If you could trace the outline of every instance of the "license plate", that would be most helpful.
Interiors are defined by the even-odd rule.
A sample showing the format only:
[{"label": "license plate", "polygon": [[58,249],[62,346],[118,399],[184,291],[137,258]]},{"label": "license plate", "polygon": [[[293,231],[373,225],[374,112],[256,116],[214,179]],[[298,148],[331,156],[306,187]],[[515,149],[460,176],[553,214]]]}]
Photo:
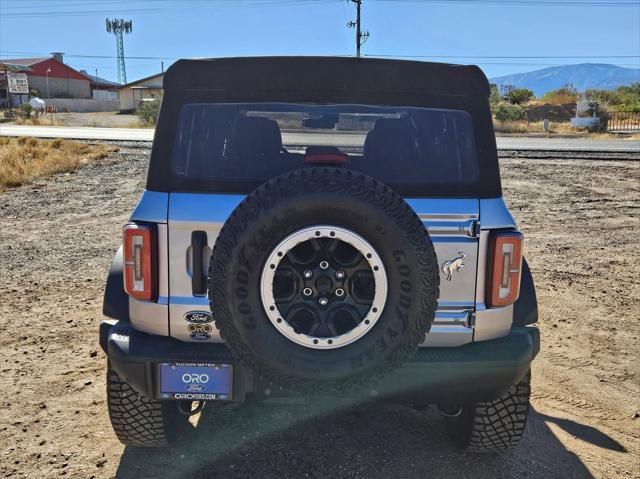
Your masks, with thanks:
[{"label": "license plate", "polygon": [[189,400],[231,400],[233,381],[233,369],[231,365],[203,363],[161,363],[159,367],[160,375],[160,397],[164,399]]}]

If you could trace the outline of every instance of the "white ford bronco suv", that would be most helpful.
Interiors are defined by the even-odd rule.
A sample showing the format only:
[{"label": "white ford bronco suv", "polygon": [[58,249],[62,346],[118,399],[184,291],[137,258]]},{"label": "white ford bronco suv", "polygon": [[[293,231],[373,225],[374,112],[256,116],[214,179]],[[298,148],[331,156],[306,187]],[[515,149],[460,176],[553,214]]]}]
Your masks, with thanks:
[{"label": "white ford bronco suv", "polygon": [[181,442],[193,431],[188,415],[231,401],[263,401],[288,395],[304,400],[327,396],[400,403],[420,407],[433,404],[444,414],[448,433],[457,446],[475,452],[497,452],[516,444],[523,432],[529,407],[531,363],[539,349],[536,296],[531,274],[523,255],[523,239],[502,198],[497,151],[488,98],[490,85],[478,67],[394,60],[318,57],[265,57],[177,61],[167,72],[145,190],[124,229],[123,245],[116,255],[107,280],[99,342],[108,356],[107,387],[109,413],[115,433],[124,444],[160,447]]}]

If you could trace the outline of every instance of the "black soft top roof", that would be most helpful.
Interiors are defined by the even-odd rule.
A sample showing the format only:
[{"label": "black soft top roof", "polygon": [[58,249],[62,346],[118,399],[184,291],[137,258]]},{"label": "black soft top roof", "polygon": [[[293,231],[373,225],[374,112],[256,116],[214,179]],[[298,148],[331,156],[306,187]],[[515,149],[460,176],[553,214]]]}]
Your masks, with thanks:
[{"label": "black soft top roof", "polygon": [[203,90],[223,92],[256,91],[283,91],[292,93],[292,101],[298,101],[297,92],[312,91],[317,95],[316,102],[331,102],[337,92],[383,92],[390,97],[395,93],[400,95],[459,96],[488,96],[490,92],[486,75],[476,66],[384,59],[337,57],[243,57],[193,60],[179,60],[168,69],[164,78],[164,90],[170,92],[193,90]]},{"label": "black soft top roof", "polygon": [[454,197],[496,197],[501,195],[498,159],[489,101],[490,87],[484,74],[477,66],[468,66],[386,59],[337,57],[245,57],[177,61],[167,70],[163,82],[164,94],[155,133],[147,184],[148,190],[165,191],[249,193],[258,184],[222,184],[202,180],[178,177],[171,171],[171,161],[180,114],[185,105],[197,103],[273,103],[350,104],[381,106],[416,107],[467,111],[472,117],[480,174],[477,183],[461,185],[438,185],[425,188],[419,185],[399,192],[404,195]]}]

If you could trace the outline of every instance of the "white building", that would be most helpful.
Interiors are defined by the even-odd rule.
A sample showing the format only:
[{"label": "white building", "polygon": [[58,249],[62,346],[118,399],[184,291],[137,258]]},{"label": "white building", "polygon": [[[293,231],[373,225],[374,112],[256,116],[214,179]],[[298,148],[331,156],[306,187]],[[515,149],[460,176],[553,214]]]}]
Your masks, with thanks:
[{"label": "white building", "polygon": [[127,111],[135,110],[143,99],[150,98],[158,98],[162,96],[163,89],[162,84],[164,73],[159,73],[127,84],[120,87],[119,92],[120,111]]}]

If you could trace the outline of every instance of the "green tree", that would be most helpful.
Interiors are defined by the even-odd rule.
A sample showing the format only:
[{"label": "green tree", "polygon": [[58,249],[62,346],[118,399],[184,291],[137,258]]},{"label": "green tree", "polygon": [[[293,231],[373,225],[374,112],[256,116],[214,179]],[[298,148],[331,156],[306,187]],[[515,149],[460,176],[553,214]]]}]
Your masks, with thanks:
[{"label": "green tree", "polygon": [[495,116],[496,120],[505,122],[512,121],[517,121],[522,120],[526,118],[526,110],[521,106],[503,102],[496,106],[495,111]]},{"label": "green tree", "polygon": [[519,88],[513,90],[508,93],[507,98],[511,104],[518,105],[525,104],[529,102],[534,98],[534,94],[531,90],[524,88]]},{"label": "green tree", "polygon": [[143,122],[147,124],[152,125],[156,124],[160,110],[161,98],[155,98],[150,101],[141,101],[135,113]]},{"label": "green tree", "polygon": [[636,82],[629,86],[620,86],[617,90],[621,95],[621,100],[620,105],[616,106],[617,111],[640,112],[640,82]]},{"label": "green tree", "polygon": [[587,100],[591,101],[595,101],[602,105],[607,105],[612,111],[636,112],[640,112],[640,81],[631,85],[625,86],[621,86],[614,90],[609,90],[591,89],[585,90],[584,95]]}]

